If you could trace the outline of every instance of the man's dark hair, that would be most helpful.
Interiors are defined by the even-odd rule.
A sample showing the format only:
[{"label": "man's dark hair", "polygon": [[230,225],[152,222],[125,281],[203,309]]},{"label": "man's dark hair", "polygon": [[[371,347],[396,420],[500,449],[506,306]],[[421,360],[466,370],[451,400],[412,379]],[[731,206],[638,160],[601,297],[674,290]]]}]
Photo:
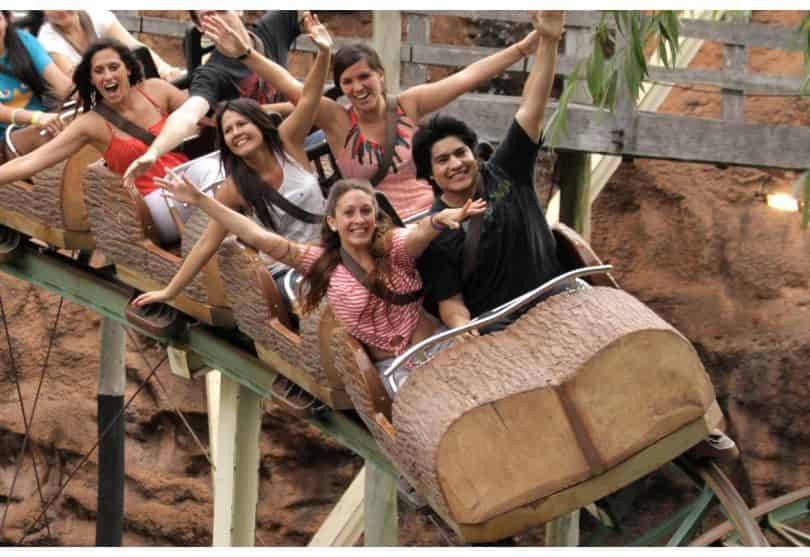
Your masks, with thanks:
[{"label": "man's dark hair", "polygon": [[449,136],[455,136],[474,152],[477,142],[477,134],[464,122],[456,118],[438,113],[420,123],[419,128],[412,138],[412,158],[416,167],[417,177],[428,181],[431,185],[436,196],[440,196],[442,192],[432,178],[431,149],[435,143]]}]

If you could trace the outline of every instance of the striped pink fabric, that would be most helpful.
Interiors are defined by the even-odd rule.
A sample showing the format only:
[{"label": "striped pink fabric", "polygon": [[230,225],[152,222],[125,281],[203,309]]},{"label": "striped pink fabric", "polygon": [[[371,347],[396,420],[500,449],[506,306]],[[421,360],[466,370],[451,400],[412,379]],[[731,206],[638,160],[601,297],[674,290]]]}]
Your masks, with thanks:
[{"label": "striped pink fabric", "polygon": [[[369,292],[343,265],[339,264],[332,275],[327,292],[327,298],[337,320],[346,331],[362,343],[383,350],[399,354],[407,348],[411,337],[418,323],[422,300],[400,306],[389,304]],[[391,272],[389,277],[384,278],[384,282],[389,289],[397,293],[409,293],[422,287],[421,279],[415,267],[415,261],[405,250],[405,239],[408,233],[406,229],[398,229],[393,232],[392,248],[389,254]],[[324,251],[321,246],[308,246],[301,257],[301,270],[305,273]]]},{"label": "striped pink fabric", "polygon": [[[392,168],[377,188],[384,193],[395,209],[400,217],[404,219],[430,208],[433,202],[434,195],[429,182],[416,178],[416,168],[412,159],[411,146],[411,139],[417,128],[416,124],[398,106],[397,140],[395,146]],[[347,110],[352,124],[345,141],[344,149],[336,160],[337,165],[343,177],[370,180],[376,173],[379,163],[383,156],[383,146],[365,137],[360,130],[357,116],[352,107],[348,105]]]}]

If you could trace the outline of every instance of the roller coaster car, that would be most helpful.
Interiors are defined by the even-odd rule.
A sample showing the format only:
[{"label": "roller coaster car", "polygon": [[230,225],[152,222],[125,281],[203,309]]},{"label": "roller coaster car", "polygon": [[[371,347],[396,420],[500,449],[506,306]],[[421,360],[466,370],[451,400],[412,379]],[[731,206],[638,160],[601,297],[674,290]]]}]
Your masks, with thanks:
[{"label": "roller coaster car", "polygon": [[[141,291],[155,290],[165,287],[180,268],[184,258],[194,245],[188,242],[184,233],[180,246],[159,246],[150,213],[141,196],[128,191],[124,186],[121,177],[109,171],[103,161],[98,161],[88,168],[85,181],[85,192],[90,224],[97,246],[116,267],[116,276],[123,282]],[[176,299],[172,305],[181,311],[208,324],[225,327],[234,326],[232,313],[225,303],[224,293],[216,261],[212,259]],[[195,213],[184,225],[185,230],[205,227],[206,221]]]},{"label": "roller coaster car", "polygon": [[[94,147],[85,146],[70,158],[36,174],[29,180],[3,185],[3,194],[0,198],[0,223],[24,234],[38,239],[52,246],[65,249],[92,249],[95,244],[89,228],[83,193],[83,178],[87,166],[102,157]],[[13,126],[8,126],[5,144],[15,153]]]},{"label": "roller coaster car", "polygon": [[[348,394],[353,405],[387,456],[431,506],[469,543],[501,539],[585,505],[615,491],[668,462],[705,438],[722,418],[709,378],[690,342],[634,297],[619,289],[610,275],[591,276],[591,287],[558,294],[536,305],[505,331],[468,339],[439,353],[433,360],[412,372],[392,402],[364,348],[337,325],[328,307],[300,318],[300,335],[285,326],[274,282],[258,279],[265,266],[254,253],[231,239],[220,265],[240,329],[254,339],[261,358],[317,396],[319,392]],[[600,263],[585,241],[566,226],[554,226],[560,259],[572,268]],[[340,407],[334,400],[322,399],[333,407]]]}]

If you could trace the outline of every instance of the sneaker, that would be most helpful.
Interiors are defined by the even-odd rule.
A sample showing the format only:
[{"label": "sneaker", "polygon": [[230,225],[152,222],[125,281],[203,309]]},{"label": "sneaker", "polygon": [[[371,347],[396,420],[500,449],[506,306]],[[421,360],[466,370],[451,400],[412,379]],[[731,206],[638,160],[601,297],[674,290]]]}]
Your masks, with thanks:
[{"label": "sneaker", "polygon": [[721,461],[732,461],[739,457],[739,450],[734,441],[719,429],[714,429],[708,436],[686,452],[686,456],[694,460],[698,460],[715,459]]}]

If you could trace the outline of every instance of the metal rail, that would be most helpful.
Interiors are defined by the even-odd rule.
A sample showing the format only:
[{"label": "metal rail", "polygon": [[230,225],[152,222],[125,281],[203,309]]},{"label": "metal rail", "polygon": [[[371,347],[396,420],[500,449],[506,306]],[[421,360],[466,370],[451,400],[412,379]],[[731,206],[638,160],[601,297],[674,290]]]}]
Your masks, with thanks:
[{"label": "metal rail", "polygon": [[568,283],[575,288],[577,278],[608,272],[613,269],[612,265],[602,265],[576,269],[562,274],[532,290],[475,318],[465,325],[444,331],[426,339],[412,346],[395,359],[383,374],[384,380],[388,382],[394,394],[398,391],[398,386],[394,377],[394,372],[418,352],[435,345],[440,342],[453,338],[474,329],[486,326],[503,318],[526,306],[544,294],[563,284]]}]

